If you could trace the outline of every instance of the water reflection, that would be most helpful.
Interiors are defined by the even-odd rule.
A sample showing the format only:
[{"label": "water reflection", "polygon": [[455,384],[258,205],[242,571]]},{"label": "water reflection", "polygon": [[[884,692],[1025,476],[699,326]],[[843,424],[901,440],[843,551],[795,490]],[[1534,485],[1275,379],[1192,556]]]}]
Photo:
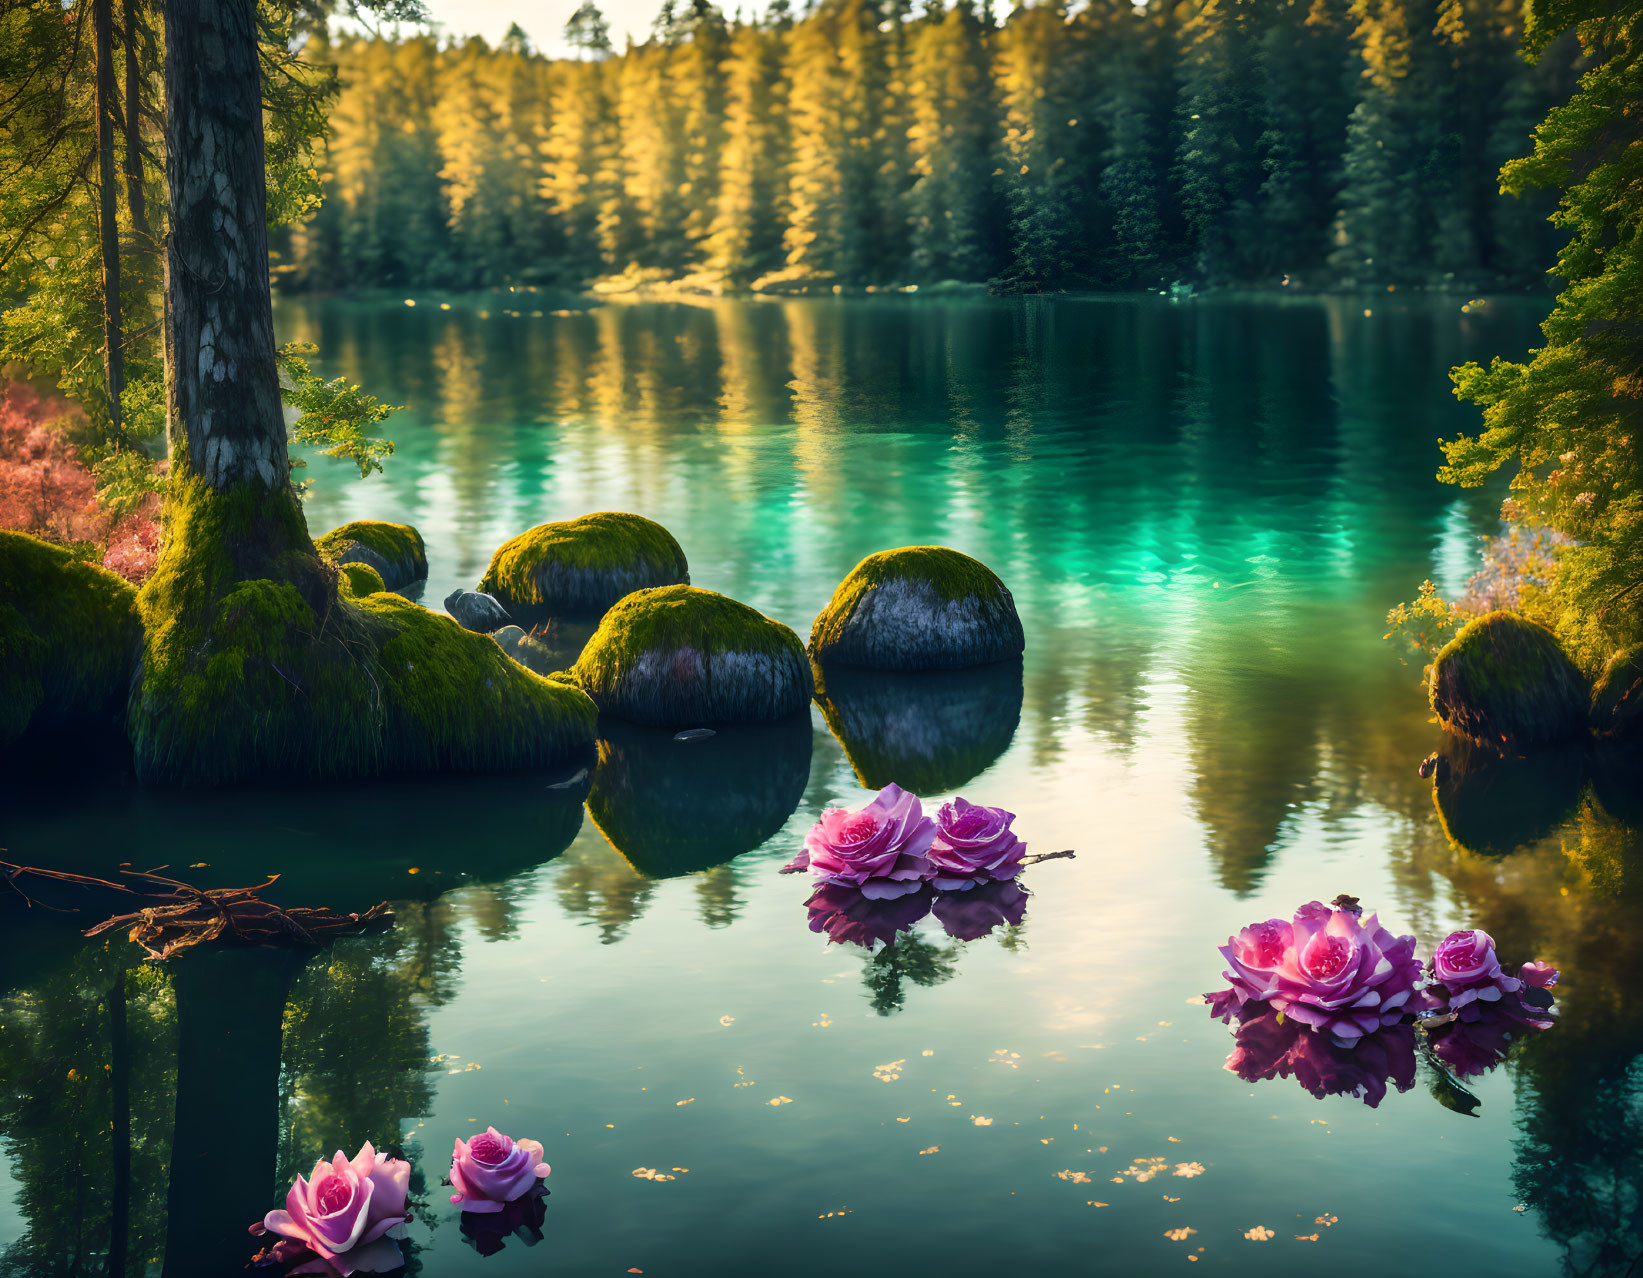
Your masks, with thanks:
[{"label": "water reflection", "polygon": [[874,791],[892,783],[924,796],[952,792],[973,779],[998,759],[1008,747],[1019,723],[1023,697],[1022,664],[1018,660],[970,670],[896,673],[841,667],[815,668],[818,704],[863,787]]},{"label": "water reflection", "polygon": [[1320,1099],[1332,1096],[1352,1096],[1374,1109],[1386,1097],[1389,1082],[1398,1092],[1408,1092],[1416,1082],[1416,1031],[1412,1025],[1393,1025],[1366,1036],[1351,1046],[1340,1046],[1327,1034],[1315,1032],[1302,1023],[1271,1010],[1244,1018],[1236,1027],[1233,1050],[1224,1067],[1249,1082],[1292,1077],[1298,1085]]},{"label": "water reflection", "polygon": [[1584,749],[1542,751],[1528,756],[1505,756],[1447,734],[1438,755],[1447,767],[1447,775],[1433,785],[1433,800],[1445,834],[1457,848],[1488,855],[1504,855],[1544,837],[1567,817],[1577,801],[1585,775],[1586,761]]},{"label": "water reflection", "polygon": [[675,877],[718,866],[762,845],[784,825],[802,799],[810,771],[813,732],[807,715],[797,715],[777,724],[726,727],[707,739],[678,741],[670,731],[610,721],[600,723],[599,759],[587,801],[589,815],[606,838],[636,871],[653,878]]}]

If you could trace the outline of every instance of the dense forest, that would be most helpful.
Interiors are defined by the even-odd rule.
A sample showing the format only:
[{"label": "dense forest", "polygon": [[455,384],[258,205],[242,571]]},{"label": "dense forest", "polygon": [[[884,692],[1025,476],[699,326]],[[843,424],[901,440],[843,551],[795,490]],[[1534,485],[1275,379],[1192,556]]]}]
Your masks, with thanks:
[{"label": "dense forest", "polygon": [[1167,0],[1021,5],[999,26],[970,0],[914,11],[909,0],[826,0],[796,16],[779,0],[758,21],[728,20],[706,0],[667,1],[648,40],[615,52],[592,0],[565,27],[578,59],[543,58],[517,27],[494,49],[479,39],[443,44],[429,35],[316,40],[304,56],[336,65],[343,88],[330,122],[321,207],[285,237],[276,267],[284,288],[462,287],[574,282],[615,271],[765,290],[989,280],[1006,289],[1150,287],[1178,279],[1214,284],[1517,286],[1537,283],[1557,250],[1546,197],[1501,195],[1499,168],[1530,149],[1534,124],[1574,87],[1574,43],[1530,66],[1520,55],[1522,12],[1517,0]]}]

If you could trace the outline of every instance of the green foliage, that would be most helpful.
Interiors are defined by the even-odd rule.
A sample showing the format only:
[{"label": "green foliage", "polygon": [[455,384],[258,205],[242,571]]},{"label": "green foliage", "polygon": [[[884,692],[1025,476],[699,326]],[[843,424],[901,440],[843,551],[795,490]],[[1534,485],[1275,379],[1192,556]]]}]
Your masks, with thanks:
[{"label": "green foliage", "polygon": [[54,726],[102,715],[112,720],[121,705],[130,680],[138,641],[135,589],[118,576],[76,558],[71,551],[19,533],[0,531],[0,580],[6,583],[0,600],[0,746],[9,745],[31,726]]},{"label": "green foliage", "polygon": [[1421,584],[1417,599],[1408,603],[1401,603],[1389,611],[1387,618],[1388,631],[1384,638],[1399,641],[1409,654],[1427,663],[1447,644],[1467,619],[1467,614],[1456,605],[1442,600],[1430,579]]},{"label": "green foliage", "polygon": [[[311,344],[290,342],[277,352],[282,375],[282,390],[285,401],[300,412],[288,431],[291,441],[319,449],[323,455],[355,462],[361,478],[382,470],[382,460],[394,452],[394,442],[373,437],[367,433],[400,408],[384,404],[341,376],[327,381],[311,371],[305,357],[316,352]],[[293,468],[307,464],[299,459],[292,462]]]},{"label": "green foliage", "polygon": [[1474,363],[1454,370],[1456,394],[1483,407],[1484,430],[1447,442],[1441,479],[1465,486],[1479,486],[1503,468],[1516,466],[1506,516],[1549,526],[1576,540],[1561,551],[1547,600],[1556,632],[1588,670],[1595,670],[1611,650],[1643,640],[1643,399],[1643,269],[1639,233],[1643,228],[1643,143],[1635,105],[1643,95],[1643,9],[1571,2],[1535,14],[1535,47],[1546,48],[1558,33],[1574,25],[1593,65],[1568,103],[1553,110],[1537,131],[1533,155],[1505,166],[1502,185],[1514,193],[1536,186],[1565,187],[1554,222],[1571,235],[1555,269],[1567,283],[1544,327],[1547,342],[1526,364],[1497,359],[1486,369]]}]

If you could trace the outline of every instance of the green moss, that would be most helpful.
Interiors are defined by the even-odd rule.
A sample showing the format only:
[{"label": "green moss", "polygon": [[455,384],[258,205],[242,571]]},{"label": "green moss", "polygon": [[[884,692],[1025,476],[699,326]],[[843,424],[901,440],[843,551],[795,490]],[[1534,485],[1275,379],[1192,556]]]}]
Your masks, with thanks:
[{"label": "green moss", "polygon": [[602,709],[630,721],[657,725],[750,722],[778,719],[805,709],[814,688],[801,641],[788,627],[729,597],[681,584],[634,592],[617,603],[605,616],[570,673]]},{"label": "green moss", "polygon": [[[998,576],[978,560],[943,546],[916,546],[883,551],[866,557],[846,576],[812,626],[809,651],[817,659],[884,669],[960,668],[1019,657],[1024,649],[1023,632],[1010,593]],[[892,586],[909,586],[915,590],[897,594],[892,616],[874,614],[878,592]],[[920,598],[929,612],[922,616],[908,614]]]},{"label": "green moss", "polygon": [[370,565],[358,563],[348,563],[339,566],[340,579],[356,598],[385,591],[387,588],[380,573]]},{"label": "green moss", "polygon": [[396,588],[427,576],[428,568],[424,542],[419,532],[412,526],[381,521],[362,520],[346,523],[314,540],[314,544],[321,556],[334,561],[351,542],[356,542],[382,556],[392,570],[383,576]]},{"label": "green moss", "polygon": [[479,771],[545,766],[591,745],[596,711],[582,693],[538,678],[506,658],[493,641],[386,591],[361,597],[338,589],[337,571],[313,554],[294,498],[247,490],[213,493],[191,477],[174,479],[166,510],[166,539],[158,570],[138,599],[146,634],[142,677],[132,696],[128,720],[139,775],[145,779],[209,783],[264,777],[345,777],[406,772]]},{"label": "green moss", "polygon": [[0,746],[9,745],[32,725],[51,726],[85,718],[117,714],[128,688],[138,649],[139,630],[135,588],[116,575],[75,558],[69,551],[20,533],[0,532],[0,654]]},{"label": "green moss", "polygon": [[1643,644],[1614,652],[1605,665],[1592,694],[1591,726],[1600,736],[1634,742],[1643,740]]},{"label": "green moss", "polygon": [[1515,614],[1498,610],[1470,622],[1441,650],[1433,663],[1429,687],[1431,705],[1446,729],[1492,749],[1518,752],[1574,740],[1585,732],[1590,699],[1585,679],[1548,630]]},{"label": "green moss", "polygon": [[577,615],[598,615],[635,590],[689,582],[688,564],[680,545],[663,526],[640,516],[622,512],[598,512],[571,520],[540,525],[510,540],[496,551],[477,590],[494,595],[506,605]]}]

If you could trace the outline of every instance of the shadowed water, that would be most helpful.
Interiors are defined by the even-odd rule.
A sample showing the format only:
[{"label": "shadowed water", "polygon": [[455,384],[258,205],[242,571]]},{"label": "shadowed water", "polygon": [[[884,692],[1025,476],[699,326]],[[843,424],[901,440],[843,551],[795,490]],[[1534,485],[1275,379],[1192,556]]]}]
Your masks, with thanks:
[{"label": "shadowed water", "polygon": [[[0,793],[5,858],[109,873],[123,860],[215,886],[282,874],[271,898],[352,909],[390,898],[397,927],[308,959],[200,954],[164,971],[142,967],[125,941],[77,942],[76,920],[0,899],[0,1274],[227,1274],[291,1176],[339,1147],[400,1145],[414,1163],[414,1264],[428,1274],[731,1274],[1155,1272],[1186,1266],[1252,1275],[1301,1264],[1372,1276],[1442,1263],[1480,1274],[1623,1274],[1638,1254],[1643,1106],[1643,869],[1635,836],[1613,818],[1630,787],[1574,758],[1489,767],[1460,756],[1437,795],[1415,766],[1437,743],[1410,666],[1383,639],[1385,611],[1429,577],[1458,589],[1501,495],[1439,486],[1435,441],[1477,421],[1448,391],[1447,367],[1535,345],[1537,304],[1459,300],[859,299],[576,307],[543,293],[441,299],[280,302],[281,338],[317,341],[323,367],[403,405],[387,474],[362,483],[316,458],[307,516],[315,533],[360,516],[415,522],[429,543],[428,601],[477,582],[494,547],[532,524],[617,507],[661,520],[686,548],[694,584],[734,595],[805,633],[840,577],[872,550],[939,541],[980,557],[1012,587],[1028,637],[1022,664],[971,675],[829,677],[806,723],[688,742],[612,724],[586,773],[185,796],[139,790],[123,777],[10,768]],[[1346,891],[1430,947],[1453,927],[1487,928],[1508,962],[1543,957],[1562,969],[1558,1022],[1462,1089],[1404,1046],[1325,1065],[1387,1091],[1376,1106],[1223,1070],[1234,1038],[1193,999],[1220,984],[1217,945],[1240,926]],[[1026,870],[1029,901],[912,902],[897,912],[826,899],[780,871],[820,812],[888,781],[1011,808],[1032,852],[1078,851]],[[553,1167],[542,1242],[480,1257],[441,1187],[453,1139],[489,1125],[543,1141]],[[568,662],[585,631],[548,636]]]}]

